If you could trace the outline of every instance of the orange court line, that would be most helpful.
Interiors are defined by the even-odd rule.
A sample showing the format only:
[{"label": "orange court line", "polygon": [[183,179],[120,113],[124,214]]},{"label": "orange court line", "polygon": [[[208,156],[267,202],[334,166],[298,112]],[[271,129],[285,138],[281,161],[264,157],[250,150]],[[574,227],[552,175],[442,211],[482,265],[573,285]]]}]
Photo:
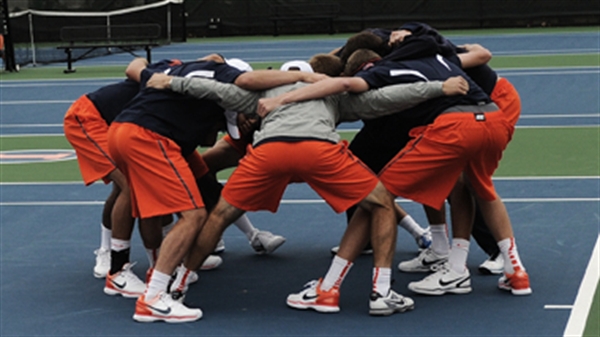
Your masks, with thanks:
[{"label": "orange court line", "polygon": [[65,158],[70,156],[72,154],[70,153],[60,153],[58,154],[4,154],[0,154],[0,159],[30,159],[51,160],[56,160]]}]

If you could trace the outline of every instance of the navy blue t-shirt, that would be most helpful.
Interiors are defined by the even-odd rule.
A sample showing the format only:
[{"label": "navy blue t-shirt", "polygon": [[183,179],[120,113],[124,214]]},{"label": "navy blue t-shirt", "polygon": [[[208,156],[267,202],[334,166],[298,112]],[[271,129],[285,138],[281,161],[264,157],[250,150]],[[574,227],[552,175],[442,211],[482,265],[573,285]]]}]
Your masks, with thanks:
[{"label": "navy blue t-shirt", "polygon": [[431,123],[440,114],[450,107],[457,105],[477,105],[486,104],[491,102],[489,96],[484,93],[482,89],[469,78],[457,65],[439,55],[438,56],[415,60],[409,60],[401,62],[394,62],[383,60],[376,62],[374,66],[365,70],[359,72],[355,75],[364,79],[369,85],[371,89],[375,89],[394,84],[408,83],[412,83],[420,81],[433,81],[435,80],[444,81],[453,76],[463,76],[469,83],[470,88],[467,95],[444,96],[426,101],[412,108],[406,110],[399,113],[400,115],[414,119],[418,119],[423,125]]},{"label": "navy blue t-shirt", "polygon": [[126,80],[124,81],[105,86],[93,92],[87,94],[87,96],[94,105],[107,124],[110,125],[113,121],[122,111],[128,102],[136,96],[140,88],[137,82],[130,80]]},{"label": "navy blue t-shirt", "polygon": [[[419,22],[411,22],[403,24],[399,29],[403,29],[411,31],[412,35],[406,37],[404,41],[394,48],[394,49],[387,58],[393,61],[400,61],[410,59],[405,54],[420,56],[411,58],[417,58],[429,56],[434,56],[433,54],[425,55],[424,47],[426,44],[419,40],[433,41],[437,46],[437,54],[440,54],[462,68],[461,62],[457,55],[466,52],[463,48],[459,48],[443,36],[436,30],[427,24]],[[468,76],[483,89],[486,94],[490,95],[495,87],[498,77],[496,72],[486,64],[474,67],[463,69]]]},{"label": "navy blue t-shirt", "polygon": [[[87,96],[97,109],[104,120],[110,125],[116,117],[116,116],[120,114],[129,101],[133,99],[140,91],[140,83],[130,80],[124,80],[124,81],[105,86],[93,92],[87,94]],[[180,61],[174,60],[161,60],[161,61],[148,65],[147,68],[149,71],[162,71],[166,69],[171,65],[181,63]]]},{"label": "navy blue t-shirt", "polygon": [[[145,70],[142,74],[142,89],[114,121],[133,123],[155,132],[173,140],[181,147],[182,155],[186,156],[193,152],[203,139],[208,131],[218,122],[224,121],[224,110],[211,100],[199,100],[192,97],[166,90],[160,90],[144,87],[150,76]],[[226,64],[209,61],[194,61],[168,68],[165,72],[173,76],[211,78],[224,83],[233,83],[242,72]]]}]

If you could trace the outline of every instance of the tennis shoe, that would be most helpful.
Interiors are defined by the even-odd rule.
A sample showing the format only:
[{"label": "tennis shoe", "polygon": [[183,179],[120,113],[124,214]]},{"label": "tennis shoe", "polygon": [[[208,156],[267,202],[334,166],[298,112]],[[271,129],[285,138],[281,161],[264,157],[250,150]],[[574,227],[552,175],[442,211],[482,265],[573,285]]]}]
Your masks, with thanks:
[{"label": "tennis shoe", "polygon": [[414,309],[414,302],[411,298],[403,296],[397,293],[390,289],[389,293],[385,297],[377,292],[373,291],[370,296],[370,305],[369,314],[377,316],[387,316],[393,314],[397,312],[403,312]]},{"label": "tennis shoe", "polygon": [[217,255],[209,255],[204,261],[200,268],[200,270],[206,271],[215,269],[221,265],[223,261],[221,257]]},{"label": "tennis shoe", "polygon": [[110,269],[111,259],[110,250],[101,248],[98,249],[93,252],[96,256],[96,261],[95,265],[93,269],[93,273],[94,277],[99,278],[105,278],[108,273]]},{"label": "tennis shoe", "polygon": [[200,309],[192,309],[179,302],[174,300],[162,290],[157,296],[151,299],[146,299],[145,295],[138,298],[133,319],[139,322],[145,322],[164,321],[170,323],[179,323],[196,321],[201,318],[203,313]]},{"label": "tennis shoe", "polygon": [[340,311],[339,304],[339,288],[335,286],[326,292],[320,289],[322,279],[317,280],[313,280],[305,284],[304,288],[301,292],[288,295],[286,303],[290,307],[303,310],[308,309],[312,309],[319,312],[326,313],[334,313]]},{"label": "tennis shoe", "polygon": [[137,298],[143,294],[146,286],[144,282],[141,280],[133,273],[132,268],[136,263],[126,263],[121,270],[113,275],[107,273],[104,290],[104,293],[108,295],[120,295],[127,298]]},{"label": "tennis shoe", "polygon": [[432,243],[432,239],[431,232],[429,227],[425,228],[425,232],[421,235],[415,238],[416,243],[420,250],[421,249],[426,249],[430,247]]},{"label": "tennis shoe", "polygon": [[510,274],[506,273],[499,279],[498,284],[498,288],[509,291],[514,295],[528,295],[532,293],[530,285],[529,277],[525,270],[524,270],[519,267],[515,267],[514,273]]},{"label": "tennis shoe", "polygon": [[214,253],[216,254],[221,253],[225,250],[225,243],[223,239],[221,238],[217,244],[213,252]]},{"label": "tennis shoe", "polygon": [[251,247],[255,250],[257,254],[261,255],[265,254],[269,254],[273,252],[284,243],[286,240],[283,236],[275,235],[268,231],[255,231],[250,240]]},{"label": "tennis shoe", "polygon": [[[369,247],[364,249],[361,253],[361,255],[371,255],[373,254],[373,250],[369,244]],[[340,247],[338,246],[336,246],[331,249],[331,253],[334,255],[337,255],[338,252]]]},{"label": "tennis shoe", "polygon": [[448,255],[442,255],[438,254],[430,248],[427,248],[420,252],[418,256],[410,260],[406,261],[400,262],[398,266],[399,270],[405,272],[434,272],[438,270],[442,265],[448,261]]},{"label": "tennis shoe", "polygon": [[172,298],[182,303],[190,285],[198,281],[198,274],[194,271],[188,269],[182,264],[177,267],[173,276],[172,281],[168,288]]},{"label": "tennis shoe", "polygon": [[420,294],[429,295],[442,295],[447,293],[464,294],[471,292],[472,290],[470,282],[470,274],[467,268],[462,274],[452,270],[447,262],[438,271],[424,278],[423,280],[409,283],[408,288],[412,291]]},{"label": "tennis shoe", "polygon": [[478,267],[479,272],[484,275],[501,274],[504,272],[504,259],[502,254],[498,253],[491,256]]}]

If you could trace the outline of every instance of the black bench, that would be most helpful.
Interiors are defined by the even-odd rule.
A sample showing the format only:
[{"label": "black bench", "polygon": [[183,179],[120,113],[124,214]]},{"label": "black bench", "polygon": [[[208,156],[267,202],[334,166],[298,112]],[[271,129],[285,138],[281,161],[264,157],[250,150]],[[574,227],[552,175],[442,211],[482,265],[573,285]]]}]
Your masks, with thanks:
[{"label": "black bench", "polygon": [[[159,40],[161,32],[161,27],[157,24],[138,24],[136,25],[116,25],[106,26],[102,25],[92,26],[70,26],[62,27],[60,31],[60,38],[65,44],[59,45],[56,49],[63,49],[67,55],[67,69],[63,72],[68,73],[76,72],[71,63],[83,58],[95,50],[101,48],[116,48],[129,53],[135,56],[134,51],[138,49],[145,49],[147,61],[151,63],[151,51],[152,47],[161,46]],[[85,52],[76,58],[73,58],[73,49],[89,49]]]},{"label": "black bench", "polygon": [[273,36],[279,36],[279,23],[289,21],[327,21],[329,29],[329,34],[334,34],[334,19],[338,16],[339,10],[339,4],[335,3],[317,3],[313,4],[289,4],[275,5],[270,8],[270,19],[274,25]]}]

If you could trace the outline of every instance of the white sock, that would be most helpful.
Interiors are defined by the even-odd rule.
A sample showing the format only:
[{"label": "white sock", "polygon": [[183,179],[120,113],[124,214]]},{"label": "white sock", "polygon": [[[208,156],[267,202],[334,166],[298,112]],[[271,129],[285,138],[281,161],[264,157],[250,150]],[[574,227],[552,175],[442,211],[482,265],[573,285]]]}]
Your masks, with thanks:
[{"label": "white sock", "polygon": [[111,240],[111,244],[110,249],[117,252],[122,251],[126,249],[130,248],[130,241],[128,240],[124,240],[112,238]]},{"label": "white sock", "polygon": [[445,255],[449,253],[449,240],[447,226],[444,222],[444,224],[434,224],[430,225],[430,229],[432,236],[432,242],[431,249],[439,255]]},{"label": "white sock", "polygon": [[384,268],[374,267],[373,270],[373,290],[383,296],[387,296],[391,287],[391,268]]},{"label": "white sock", "polygon": [[103,250],[110,250],[111,248],[111,242],[112,230],[107,228],[102,224],[101,225],[101,244],[100,248]]},{"label": "white sock", "polygon": [[345,277],[353,264],[350,262],[336,255],[333,259],[329,269],[320,286],[322,290],[327,291],[331,289],[334,286],[340,287]]},{"label": "white sock", "polygon": [[498,246],[502,255],[504,259],[504,271],[509,274],[514,273],[515,267],[518,267],[525,271],[525,269],[521,262],[514,237],[510,238],[504,239],[498,242]]},{"label": "white sock", "polygon": [[451,268],[455,271],[459,273],[463,273],[467,270],[466,264],[469,251],[470,241],[458,238],[453,238],[452,243],[452,247],[449,254],[449,264]]},{"label": "white sock", "polygon": [[160,248],[156,249],[150,249],[146,248],[146,252],[149,263],[150,268],[153,268],[155,265],[159,254]]},{"label": "white sock", "polygon": [[254,233],[258,230],[253,226],[248,217],[244,214],[233,223],[237,227],[247,236],[248,240],[251,240]]},{"label": "white sock", "polygon": [[145,295],[146,299],[151,299],[155,297],[162,291],[167,291],[168,284],[171,279],[171,275],[170,275],[154,270],[151,277],[149,282],[146,288]]},{"label": "white sock", "polygon": [[408,231],[414,238],[418,238],[424,234],[426,230],[422,228],[410,215],[406,215],[399,223],[398,225]]}]

